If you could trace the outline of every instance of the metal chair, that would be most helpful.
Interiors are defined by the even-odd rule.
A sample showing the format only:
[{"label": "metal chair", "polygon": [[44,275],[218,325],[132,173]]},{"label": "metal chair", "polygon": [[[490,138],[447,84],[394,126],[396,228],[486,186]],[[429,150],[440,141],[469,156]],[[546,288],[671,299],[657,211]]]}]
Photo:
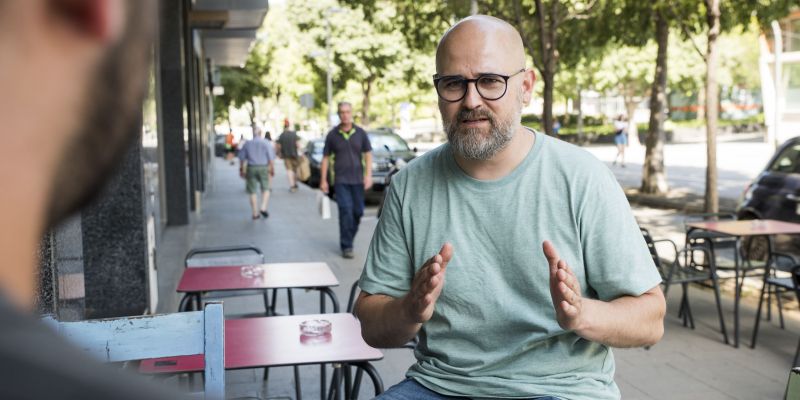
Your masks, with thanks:
[{"label": "metal chair", "polygon": [[70,322],[59,322],[52,316],[44,316],[43,321],[76,346],[100,360],[107,362],[116,362],[199,354],[204,354],[204,390],[203,397],[207,399],[223,399],[225,395],[224,317],[222,302],[209,302],[202,311],[147,316],[104,319]]},{"label": "metal chair", "polygon": [[751,348],[755,348],[764,300],[764,295],[767,294],[767,320],[771,319],[771,298],[773,294],[776,300],[781,330],[786,328],[785,327],[782,311],[781,294],[786,292],[795,290],[795,285],[792,276],[784,276],[791,272],[794,266],[798,264],[797,260],[793,256],[783,253],[773,252],[770,258],[770,262],[765,269],[763,277],[763,285],[761,290],[754,328],[751,343]]},{"label": "metal chair", "polygon": [[[725,343],[729,343],[727,332],[722,311],[719,284],[713,259],[708,249],[704,247],[689,247],[679,250],[676,244],[668,239],[654,240],[647,229],[640,227],[641,232],[649,249],[652,258],[661,275],[664,295],[666,298],[670,286],[674,284],[680,284],[682,288],[682,293],[678,316],[682,319],[683,325],[695,329],[694,321],[689,302],[688,289],[690,283],[710,283],[714,291],[721,332]],[[672,262],[658,254],[657,243],[669,243],[675,255]],[[710,268],[705,268],[697,264],[696,260],[705,260]]]}]

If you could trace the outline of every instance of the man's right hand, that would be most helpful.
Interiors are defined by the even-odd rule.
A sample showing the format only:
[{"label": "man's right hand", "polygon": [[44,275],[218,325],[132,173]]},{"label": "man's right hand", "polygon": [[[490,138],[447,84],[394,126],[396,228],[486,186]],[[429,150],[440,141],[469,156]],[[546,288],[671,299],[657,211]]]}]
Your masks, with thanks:
[{"label": "man's right hand", "polygon": [[320,183],[319,187],[322,192],[327,194],[329,190],[329,186],[327,181],[325,180],[321,180]]},{"label": "man's right hand", "polygon": [[406,312],[408,317],[415,323],[423,323],[429,320],[432,316],[435,304],[439,297],[443,288],[446,268],[453,255],[453,246],[449,243],[445,243],[438,254],[429,259],[419,270],[415,275],[412,281],[411,291],[403,297],[403,307]]}]

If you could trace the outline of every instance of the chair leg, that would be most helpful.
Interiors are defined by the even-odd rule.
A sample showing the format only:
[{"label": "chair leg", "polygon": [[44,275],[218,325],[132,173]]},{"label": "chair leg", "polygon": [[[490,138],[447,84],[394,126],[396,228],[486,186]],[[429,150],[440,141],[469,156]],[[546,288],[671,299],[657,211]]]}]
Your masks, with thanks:
[{"label": "chair leg", "polygon": [[301,400],[302,398],[301,385],[299,372],[299,368],[296,364],[295,366],[293,366],[294,373],[295,385],[296,398],[297,400]]},{"label": "chair leg", "polygon": [[768,321],[771,321],[772,307],[771,308],[772,300],[771,302],[773,293],[777,295],[777,288],[774,289],[776,290],[767,290],[766,293],[767,297],[766,302],[767,309],[766,307],[766,318],[764,318]]},{"label": "chair leg", "polygon": [[775,289],[775,295],[780,325],[780,329],[785,329],[784,318],[783,319],[782,308],[782,301],[780,297],[782,295],[777,287]]},{"label": "chair leg", "polygon": [[[761,290],[755,320],[751,342],[751,349],[755,348],[759,326],[760,324],[760,318],[763,305],[764,301],[764,297],[765,293],[769,294],[768,283],[765,281]],[[769,310],[769,303],[767,306]]]},{"label": "chair leg", "polygon": [[794,358],[792,366],[794,367],[798,366],[798,359],[800,356],[800,341],[798,341],[798,344]]},{"label": "chair leg", "polygon": [[287,294],[289,309],[289,315],[294,315],[294,306],[292,293],[291,289],[285,289],[287,290]]},{"label": "chair leg", "polygon": [[722,332],[725,344],[729,344],[729,341],[723,315],[721,304],[721,300],[718,279],[715,273],[712,276],[712,281],[714,289],[716,304],[720,323],[720,327]]},{"label": "chair leg", "polygon": [[277,300],[277,289],[273,289],[272,292],[272,299],[270,303],[270,311],[271,315],[276,315],[276,311],[275,311]]}]

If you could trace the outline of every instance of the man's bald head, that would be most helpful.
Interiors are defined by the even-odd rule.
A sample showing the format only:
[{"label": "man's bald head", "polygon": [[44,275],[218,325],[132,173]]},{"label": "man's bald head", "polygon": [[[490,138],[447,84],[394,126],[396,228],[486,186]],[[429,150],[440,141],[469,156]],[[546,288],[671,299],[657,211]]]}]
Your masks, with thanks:
[{"label": "man's bald head", "polygon": [[484,15],[474,15],[461,20],[451,27],[442,37],[438,45],[436,55],[436,67],[437,73],[442,74],[448,62],[457,57],[452,57],[468,52],[473,52],[477,49],[494,48],[504,54],[503,63],[513,64],[515,68],[520,68],[525,65],[525,56],[523,43],[519,32],[510,24],[500,19]]}]

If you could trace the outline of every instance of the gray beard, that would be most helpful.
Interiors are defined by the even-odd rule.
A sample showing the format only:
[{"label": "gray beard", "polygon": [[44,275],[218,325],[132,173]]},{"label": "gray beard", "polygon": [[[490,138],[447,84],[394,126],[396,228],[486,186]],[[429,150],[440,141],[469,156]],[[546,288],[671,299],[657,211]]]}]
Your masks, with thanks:
[{"label": "gray beard", "polygon": [[[495,116],[487,111],[480,112],[476,111],[461,111],[453,121],[443,121],[443,127],[447,135],[448,140],[455,152],[467,159],[481,161],[492,159],[495,155],[506,147],[513,137],[515,132],[513,121],[519,121],[521,113],[521,108],[508,121],[498,121]],[[488,137],[484,137],[482,129],[461,127],[460,121],[464,120],[467,116],[476,117],[483,117],[489,120],[490,127]]]}]

